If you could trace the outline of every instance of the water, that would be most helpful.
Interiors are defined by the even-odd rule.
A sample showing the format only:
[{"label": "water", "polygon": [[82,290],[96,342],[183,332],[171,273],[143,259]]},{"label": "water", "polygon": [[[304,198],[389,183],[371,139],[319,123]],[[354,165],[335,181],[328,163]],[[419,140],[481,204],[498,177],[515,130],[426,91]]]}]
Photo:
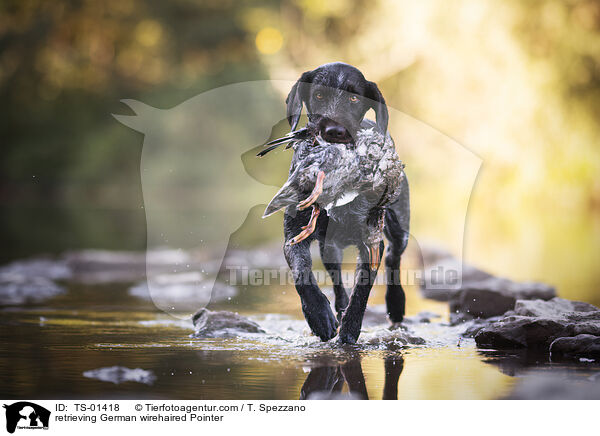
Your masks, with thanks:
[{"label": "water", "polygon": [[[291,287],[270,286],[247,292],[212,308],[235,310],[256,320],[268,333],[228,339],[192,339],[192,321],[173,318],[159,311],[150,303],[128,295],[126,285],[95,286],[70,285],[68,293],[39,308],[5,308],[2,312],[0,336],[0,377],[1,395],[5,398],[107,398],[202,399],[296,399],[315,391],[332,390],[347,396],[375,399],[388,398],[411,399],[490,399],[505,396],[522,373],[529,368],[568,371],[575,376],[588,377],[597,366],[555,364],[525,356],[477,351],[472,340],[456,340],[460,328],[450,328],[438,322],[407,324],[410,333],[424,338],[427,345],[405,345],[393,336],[402,337],[403,331],[389,331],[386,324],[372,324],[364,329],[358,346],[344,346],[322,342],[310,335],[300,312],[297,295]],[[149,369],[157,377],[153,385],[129,382],[118,384],[83,377],[85,371],[110,366]],[[434,311],[447,318],[446,305],[421,299],[415,289],[408,287],[409,315],[421,310]],[[375,286],[369,303],[376,308],[382,303],[384,288]],[[250,292],[260,293],[257,299]]]}]

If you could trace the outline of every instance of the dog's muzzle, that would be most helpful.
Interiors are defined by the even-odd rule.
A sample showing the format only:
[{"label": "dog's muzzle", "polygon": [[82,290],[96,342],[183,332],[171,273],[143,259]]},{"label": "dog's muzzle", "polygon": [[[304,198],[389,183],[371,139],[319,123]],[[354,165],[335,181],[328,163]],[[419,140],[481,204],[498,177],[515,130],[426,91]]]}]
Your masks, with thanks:
[{"label": "dog's muzzle", "polygon": [[319,132],[322,138],[328,142],[339,143],[347,143],[352,142],[353,138],[347,128],[342,125],[330,119],[324,118],[319,121]]}]

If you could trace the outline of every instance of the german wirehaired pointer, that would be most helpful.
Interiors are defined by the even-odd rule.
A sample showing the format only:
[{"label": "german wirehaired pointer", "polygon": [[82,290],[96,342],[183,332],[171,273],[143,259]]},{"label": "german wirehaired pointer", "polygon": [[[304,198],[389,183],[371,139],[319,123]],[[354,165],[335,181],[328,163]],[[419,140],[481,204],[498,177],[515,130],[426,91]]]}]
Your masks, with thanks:
[{"label": "german wirehaired pointer", "polygon": [[[306,224],[311,218],[311,211],[292,205],[287,207],[284,216],[285,256],[293,275],[297,291],[301,299],[303,312],[312,332],[325,342],[336,336],[339,324],[339,342],[354,344],[359,337],[369,294],[374,283],[384,250],[384,241],[378,243],[377,251],[370,250],[361,230],[366,224],[366,215],[376,210],[382,218],[383,231],[388,243],[385,259],[387,288],[385,297],[389,319],[392,323],[402,322],[405,311],[405,295],[400,282],[400,258],[407,245],[409,232],[409,190],[405,176],[400,184],[401,194],[397,199],[383,207],[367,195],[361,194],[350,202],[337,208],[333,220],[331,213],[321,213],[316,220],[315,230],[299,242],[297,236],[306,230]],[[384,99],[376,84],[366,80],[362,73],[353,66],[342,63],[330,63],[304,73],[292,88],[287,98],[287,116],[292,132],[296,131],[304,105],[308,116],[308,131],[330,143],[343,143],[352,146],[359,130],[371,127],[378,129],[385,137],[388,123],[388,110]],[[314,239],[319,241],[320,253],[323,263],[333,282],[337,319],[326,296],[320,290],[312,270],[312,262],[309,246]],[[349,298],[342,282],[341,266],[343,249],[352,245],[356,246],[359,252],[354,288]],[[365,119],[366,112],[372,108],[376,115],[376,123]]]}]

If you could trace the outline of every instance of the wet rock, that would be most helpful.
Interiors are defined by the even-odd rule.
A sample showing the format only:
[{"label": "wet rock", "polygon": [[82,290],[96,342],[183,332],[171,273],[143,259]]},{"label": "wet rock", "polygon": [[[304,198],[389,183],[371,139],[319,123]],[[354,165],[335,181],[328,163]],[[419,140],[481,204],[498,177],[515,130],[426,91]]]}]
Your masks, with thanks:
[{"label": "wet rock", "polygon": [[126,382],[134,382],[152,385],[156,379],[156,377],[152,371],[146,370],[139,368],[132,369],[120,366],[114,366],[110,367],[106,367],[83,372],[84,377],[95,379],[116,384],[120,384]]},{"label": "wet rock", "polygon": [[412,317],[405,317],[403,322],[409,324],[430,323],[432,319],[437,319],[441,318],[441,315],[433,312],[423,311]]},{"label": "wet rock", "polygon": [[534,283],[530,282],[518,283],[503,278],[491,277],[485,280],[474,283],[463,283],[462,288],[459,293],[449,299],[451,319],[453,324],[475,318],[488,318],[501,315],[510,310],[514,309],[517,300],[530,300],[534,299],[549,300],[556,296],[554,288],[542,283]]},{"label": "wet rock", "polygon": [[496,317],[491,317],[486,319],[482,318],[478,318],[467,320],[462,324],[465,329],[461,334],[462,337],[469,338],[474,338],[475,336],[480,330],[494,322],[500,320],[503,316],[498,316]]},{"label": "wet rock", "polygon": [[600,359],[600,336],[585,334],[581,334],[573,337],[564,337],[558,338],[551,343],[549,350],[553,357],[558,356],[573,358],[585,358]]},{"label": "wet rock", "polygon": [[[478,346],[484,348],[504,349],[525,348],[539,349],[548,352],[550,344],[556,339],[562,337],[570,337],[585,334],[600,336],[600,310],[586,303],[572,302],[558,298],[554,298],[549,301],[525,302],[519,301],[515,306],[515,311],[480,329],[475,336],[475,340]],[[565,310],[565,308],[584,309],[584,310]],[[520,314],[534,314],[529,316]]]},{"label": "wet rock", "polygon": [[171,274],[158,275],[152,278],[148,283],[144,282],[133,287],[129,290],[129,294],[136,297],[152,301],[161,307],[173,306],[177,306],[184,310],[190,307],[198,307],[198,305],[223,301],[233,297],[237,294],[237,289],[217,281],[212,286],[204,279],[202,274],[195,272]]},{"label": "wet rock", "polygon": [[74,281],[89,284],[122,283],[135,282],[145,278],[147,268],[155,273],[172,273],[184,270],[189,267],[195,269],[205,267],[204,263],[200,262],[191,253],[180,250],[174,250],[165,249],[145,252],[120,252],[100,250],[89,250],[67,253],[64,258],[72,272]]},{"label": "wet rock", "polygon": [[[491,274],[461,261],[448,252],[437,246],[425,244],[421,246],[424,270],[424,279],[421,291],[424,297],[440,301],[449,301],[451,322],[455,324],[477,318],[488,318],[501,315],[507,311],[513,309],[517,300],[541,299],[548,300],[556,296],[554,288],[542,283],[518,283],[505,278],[496,277]],[[447,277],[458,277],[462,278],[456,286],[444,286]]]},{"label": "wet rock", "polygon": [[395,326],[391,328],[379,329],[361,332],[360,343],[367,345],[388,348],[394,348],[415,345],[426,345],[426,340],[416,335],[407,328],[403,326],[399,327]]},{"label": "wet rock", "polygon": [[[385,304],[380,304],[382,305],[367,306],[363,319],[363,327],[368,327],[386,325],[390,324],[387,314],[387,309]],[[403,321],[404,324],[410,324],[429,323],[434,319],[438,319],[442,317],[439,314],[427,311],[423,311],[412,317],[405,317]]]},{"label": "wet rock", "polygon": [[64,260],[42,259],[28,259],[13,262],[4,266],[0,267],[0,274],[6,273],[32,277],[40,277],[52,280],[66,280],[70,279],[72,275],[72,271]]},{"label": "wet rock", "polygon": [[147,252],[135,252],[96,250],[85,250],[67,253],[63,257],[62,261],[72,274],[70,278],[74,281],[89,284],[124,283],[133,283],[138,282],[146,278],[146,271],[151,271],[153,275],[189,272],[197,271],[206,274],[223,274],[228,277],[231,270],[254,268],[277,268],[287,266],[280,246],[269,245],[246,250],[236,249],[229,249],[226,253],[224,259],[217,258],[217,254],[208,250],[204,251],[194,250],[188,251],[172,249],[154,249]]},{"label": "wet rock", "polygon": [[585,400],[600,399],[600,382],[592,380],[584,380],[576,381],[568,379],[566,374],[556,373],[550,374],[535,374],[526,376],[521,379],[512,392],[504,399],[527,400]]},{"label": "wet rock", "polygon": [[58,285],[48,278],[30,276],[18,273],[10,272],[0,273],[0,306],[7,306],[31,304],[38,304],[65,292],[65,289]]},{"label": "wet rock", "polygon": [[[462,288],[458,286],[456,280],[461,276],[463,284],[478,282],[493,277],[492,275],[471,265],[464,263],[455,257],[449,252],[439,246],[432,244],[421,244],[420,248],[423,261],[423,285],[421,289],[422,295],[426,298],[433,299],[439,301],[447,301],[459,294]],[[445,286],[446,274],[453,278],[456,283],[451,283],[451,286]]]},{"label": "wet rock", "polygon": [[192,337],[201,338],[207,337],[218,338],[234,337],[250,333],[266,333],[257,323],[235,313],[227,311],[213,311],[203,308],[194,314],[192,319],[195,327],[195,332]]},{"label": "wet rock", "polygon": [[524,301],[519,301],[515,304],[514,315],[536,317],[547,317],[560,316],[569,312],[592,312],[600,310],[600,309],[593,305],[588,303],[568,300],[560,298],[555,298],[548,302],[540,300]]},{"label": "wet rock", "polygon": [[244,250],[238,249],[228,249],[223,263],[226,267],[233,268],[237,267],[252,268],[283,268],[287,270],[288,266],[284,256],[281,244],[270,244],[263,246],[257,247],[253,249]]}]

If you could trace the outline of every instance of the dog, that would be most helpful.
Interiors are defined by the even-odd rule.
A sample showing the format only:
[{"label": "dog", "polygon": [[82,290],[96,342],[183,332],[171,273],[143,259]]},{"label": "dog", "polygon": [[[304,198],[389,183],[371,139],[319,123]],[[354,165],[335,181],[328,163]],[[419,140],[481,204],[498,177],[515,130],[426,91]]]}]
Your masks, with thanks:
[{"label": "dog", "polygon": [[[369,251],[361,230],[366,224],[364,211],[378,208],[377,202],[364,195],[360,195],[337,211],[335,220],[323,212],[318,218],[315,230],[309,237],[296,244],[290,244],[290,240],[300,233],[310,218],[310,211],[299,210],[294,206],[288,206],[284,213],[285,258],[292,272],[296,289],[300,297],[303,313],[312,332],[323,341],[328,341],[338,335],[340,343],[353,345],[358,340],[369,295],[375,281],[384,250],[384,242],[381,241],[375,268],[369,258]],[[389,116],[384,98],[376,84],[367,80],[357,68],[344,63],[337,62],[323,65],[302,74],[291,90],[286,100],[288,121],[292,131],[296,130],[303,108],[307,109],[308,123],[315,132],[328,142],[343,143],[351,146],[358,130],[373,126],[386,136]],[[410,212],[408,182],[404,176],[399,198],[384,208],[384,234],[388,244],[385,260],[387,289],[385,298],[388,317],[392,323],[402,322],[405,312],[405,294],[400,282],[400,259],[408,243]],[[328,299],[319,288],[312,270],[310,243],[316,239],[319,243],[321,259],[333,282],[337,318],[333,312]],[[354,244],[359,252],[356,271],[355,285],[349,298],[341,279],[341,266],[343,249]],[[376,115],[375,123],[364,118],[368,109],[373,109]]]}]

